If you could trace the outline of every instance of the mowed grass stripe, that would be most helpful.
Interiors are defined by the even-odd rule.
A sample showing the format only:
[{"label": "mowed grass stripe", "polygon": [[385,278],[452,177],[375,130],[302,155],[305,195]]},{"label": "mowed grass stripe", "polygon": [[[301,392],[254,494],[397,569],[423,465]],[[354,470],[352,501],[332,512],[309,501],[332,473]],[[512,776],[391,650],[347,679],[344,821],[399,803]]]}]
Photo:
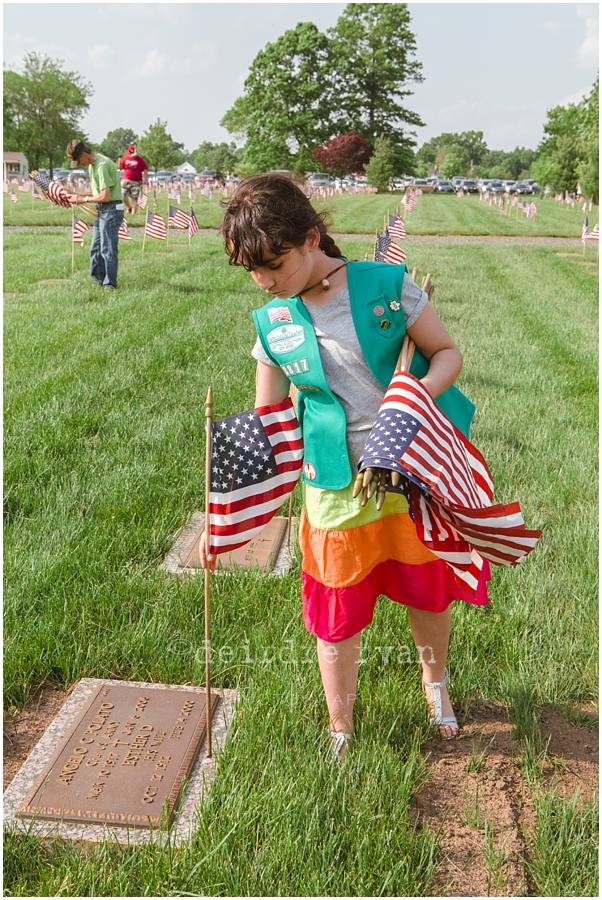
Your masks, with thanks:
[{"label": "mowed grass stripe", "polygon": [[[229,267],[218,239],[202,237],[194,247],[153,248],[147,261],[123,254],[120,291],[108,295],[88,285],[85,271],[55,285],[38,285],[7,302],[5,320],[5,485],[5,703],[22,703],[43,681],[63,685],[85,676],[202,684],[204,669],[202,583],[169,580],[155,569],[177,528],[203,503],[203,404],[208,383],[214,384],[218,416],[250,407],[254,391],[252,308],[264,300],[245,272]],[[181,852],[110,847],[85,859],[73,847],[46,849],[32,839],[6,842],[5,889],[11,896],[54,895],[61,888],[82,896],[184,895],[426,895],[437,857],[435,837],[412,829],[409,807],[424,775],[419,747],[428,732],[417,659],[403,609],[383,600],[364,639],[358,702],[358,743],[342,771],[327,768],[324,732],[327,723],[313,641],[301,626],[298,568],[281,581],[241,572],[212,580],[213,673],[216,684],[240,688],[242,706],[195,840]],[[492,467],[499,501],[520,499],[528,525],[544,528],[542,543],[522,567],[494,570],[489,609],[455,604],[450,659],[453,700],[482,696],[505,702],[521,698],[537,704],[590,700],[596,693],[596,504],[592,498],[596,451],[595,394],[596,273],[548,248],[439,245],[413,247],[409,265],[433,273],[435,307],[465,355],[460,385],[478,406],[472,437]],[[53,234],[36,241],[37,267],[56,252]],[[561,372],[548,344],[556,327],[557,353],[573,354],[571,366]],[[370,245],[348,241],[342,250],[361,259]],[[581,385],[574,401],[573,373]],[[565,315],[568,296],[574,315]]]}]

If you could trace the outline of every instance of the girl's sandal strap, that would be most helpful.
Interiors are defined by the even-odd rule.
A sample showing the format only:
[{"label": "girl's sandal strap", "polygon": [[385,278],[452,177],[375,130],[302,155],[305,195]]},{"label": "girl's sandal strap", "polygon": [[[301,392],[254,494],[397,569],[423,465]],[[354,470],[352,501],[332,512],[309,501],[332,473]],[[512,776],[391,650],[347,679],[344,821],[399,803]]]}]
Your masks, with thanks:
[{"label": "girl's sandal strap", "polygon": [[329,735],[333,742],[332,752],[335,760],[339,758],[340,752],[344,744],[353,742],[354,738],[354,734],[341,732],[329,731]]}]

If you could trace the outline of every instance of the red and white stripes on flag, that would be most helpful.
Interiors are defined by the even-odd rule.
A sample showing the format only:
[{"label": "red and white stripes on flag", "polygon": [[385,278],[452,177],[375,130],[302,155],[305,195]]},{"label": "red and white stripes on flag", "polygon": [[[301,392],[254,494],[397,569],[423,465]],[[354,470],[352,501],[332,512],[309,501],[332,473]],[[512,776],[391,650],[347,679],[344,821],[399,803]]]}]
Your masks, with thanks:
[{"label": "red and white stripes on flag", "polygon": [[18,203],[18,198],[12,189],[10,192],[10,198],[11,202],[16,203]]},{"label": "red and white stripes on flag", "polygon": [[404,206],[406,213],[417,210],[417,202],[416,197],[412,195],[407,197],[405,194],[401,201]]},{"label": "red and white stripes on flag", "polygon": [[387,250],[382,255],[382,261],[391,264],[398,265],[405,262],[407,254],[403,249],[399,247],[393,242],[391,242]]},{"label": "red and white stripes on flag", "polygon": [[493,481],[486,463],[479,452],[440,410],[420,381],[406,372],[396,372],[388,388],[359,464],[360,471],[370,466],[388,468],[401,474],[410,481],[410,507],[420,540],[451,567],[460,584],[471,593],[475,593],[484,558],[497,565],[512,565],[522,561],[535,546],[542,532],[525,529],[519,503],[492,505]]},{"label": "red and white stripes on flag", "polygon": [[592,231],[586,235],[585,240],[588,241],[599,241],[599,222],[594,227]]},{"label": "red and white stripes on flag", "polygon": [[133,238],[129,235],[127,223],[125,216],[118,231],[118,240],[133,241]]},{"label": "red and white stripes on flag", "polygon": [[165,241],[167,233],[165,222],[160,215],[148,211],[146,219],[145,232],[146,236]]},{"label": "red and white stripes on flag", "polygon": [[268,312],[270,323],[274,323],[275,321],[284,322],[288,322],[292,323],[292,319],[290,311],[288,307],[269,308]]},{"label": "red and white stripes on flag", "polygon": [[169,205],[168,214],[168,223],[170,227],[175,227],[185,229],[189,229],[190,218],[189,214],[183,210]]},{"label": "red and white stripes on flag", "polygon": [[39,186],[47,198],[55,205],[65,208],[72,209],[72,204],[64,188],[56,182],[50,182],[47,176],[37,172],[31,172],[33,181]]},{"label": "red and white stripes on flag", "polygon": [[137,206],[138,204],[139,208],[143,210],[146,209],[147,203],[148,203],[147,196],[144,192],[141,191],[137,201]]},{"label": "red and white stripes on flag", "polygon": [[84,247],[83,233],[90,230],[89,225],[84,221],[77,218],[74,214],[73,219],[73,231],[72,233],[73,243],[77,243]]},{"label": "red and white stripes on flag", "polygon": [[389,222],[388,229],[391,236],[402,240],[406,238],[406,233],[404,223],[399,215],[395,214],[394,216],[389,215]]},{"label": "red and white stripes on flag", "polygon": [[198,220],[196,218],[193,208],[191,207],[189,219],[189,225],[188,229],[189,239],[191,239],[199,230]]},{"label": "red and white stripes on flag", "polygon": [[291,400],[287,399],[278,404],[266,406],[214,422],[211,453],[210,530],[210,553],[217,554],[234,550],[253,539],[273,517],[275,513],[292,492],[301,472],[303,461],[303,444],[300,429]]},{"label": "red and white stripes on flag", "polygon": [[581,239],[582,243],[585,243],[588,233],[588,219],[587,214],[584,219],[583,225],[582,228]]}]

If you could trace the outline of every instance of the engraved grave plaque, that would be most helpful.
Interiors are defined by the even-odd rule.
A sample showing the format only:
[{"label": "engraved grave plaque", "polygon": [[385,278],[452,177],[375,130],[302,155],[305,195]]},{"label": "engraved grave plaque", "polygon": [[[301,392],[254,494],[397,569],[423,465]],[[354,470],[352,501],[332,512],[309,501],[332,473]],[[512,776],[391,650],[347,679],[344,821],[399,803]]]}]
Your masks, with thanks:
[{"label": "engraved grave plaque", "polygon": [[[171,824],[174,819],[183,782],[191,774],[206,736],[206,694],[169,688],[159,691],[126,684],[120,685],[102,683],[77,718],[71,730],[63,739],[51,760],[23,802],[18,813],[19,817],[100,825],[104,823],[139,828]],[[164,821],[164,803],[169,800],[169,822]],[[219,699],[218,694],[212,694],[212,716]]]},{"label": "engraved grave plaque", "polygon": [[[253,540],[236,550],[218,557],[218,568],[249,568],[256,566],[266,572],[272,569],[278,556],[282,543],[286,536],[288,525],[288,517],[274,517]],[[204,529],[203,524],[195,533],[181,556],[182,565],[196,568],[200,567],[199,546],[200,539]]]}]

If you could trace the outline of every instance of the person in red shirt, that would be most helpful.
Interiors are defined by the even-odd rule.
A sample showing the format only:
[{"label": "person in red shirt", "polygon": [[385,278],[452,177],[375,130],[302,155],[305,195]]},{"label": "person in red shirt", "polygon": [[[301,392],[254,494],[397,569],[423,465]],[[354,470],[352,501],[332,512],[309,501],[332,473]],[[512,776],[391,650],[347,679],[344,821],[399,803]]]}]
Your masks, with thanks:
[{"label": "person in red shirt", "polygon": [[148,168],[145,161],[141,156],[137,155],[135,145],[128,146],[128,155],[123,157],[118,160],[118,168],[124,172],[122,183],[122,187],[123,199],[128,212],[135,214],[137,210],[138,199],[140,195],[141,185],[147,183],[147,172]]}]

